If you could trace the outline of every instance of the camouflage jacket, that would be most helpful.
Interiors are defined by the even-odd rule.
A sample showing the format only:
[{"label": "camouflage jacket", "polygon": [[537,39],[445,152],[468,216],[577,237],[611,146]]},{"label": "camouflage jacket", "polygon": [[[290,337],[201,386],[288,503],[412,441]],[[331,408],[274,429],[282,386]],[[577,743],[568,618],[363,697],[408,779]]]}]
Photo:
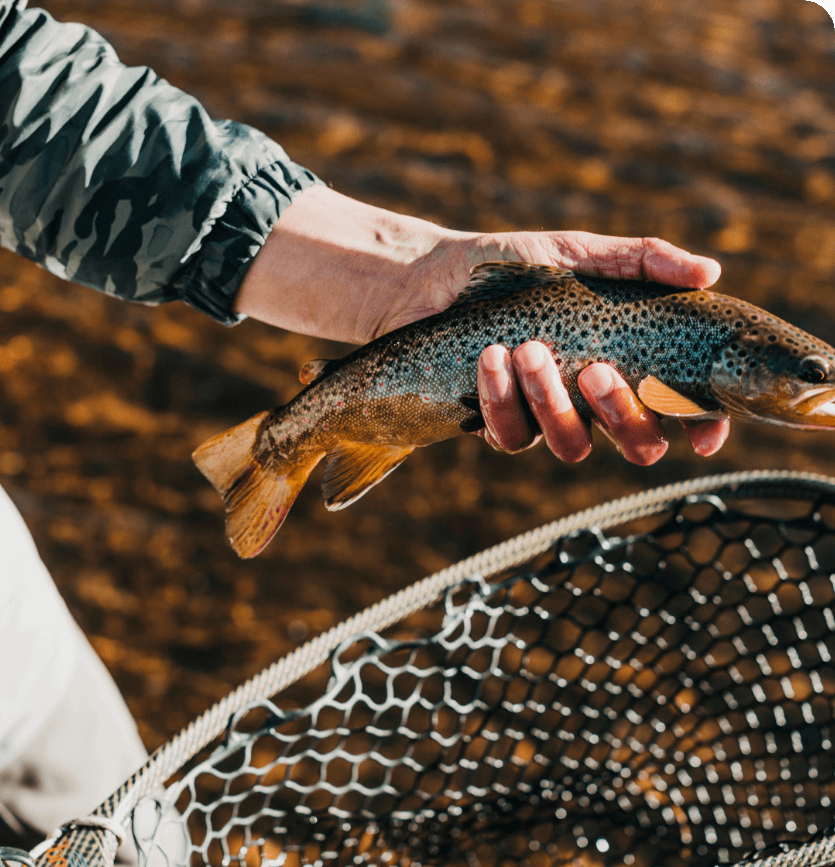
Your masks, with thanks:
[{"label": "camouflage jacket", "polygon": [[24,8],[27,0],[0,0],[0,244],[36,261],[59,276],[131,300],[153,304],[179,299],[229,325],[241,318],[229,309],[244,273],[281,213],[301,191],[319,181],[308,171],[293,163],[278,145],[258,131],[235,121],[212,121],[200,104],[147,69],[122,66],[110,45],[95,32],[79,24],[58,23],[42,10]]}]

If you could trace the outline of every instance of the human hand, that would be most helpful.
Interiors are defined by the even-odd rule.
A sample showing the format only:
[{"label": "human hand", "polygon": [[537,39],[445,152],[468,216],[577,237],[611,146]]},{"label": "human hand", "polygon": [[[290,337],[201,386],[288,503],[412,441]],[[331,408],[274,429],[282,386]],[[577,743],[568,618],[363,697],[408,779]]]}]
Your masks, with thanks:
[{"label": "human hand", "polygon": [[[487,428],[482,435],[495,447],[512,453],[528,448],[543,438],[554,454],[571,463],[587,457],[592,445],[590,430],[573,407],[552,356],[544,345],[534,341],[520,345],[512,353],[503,346],[489,346],[480,357],[478,371],[479,397]],[[706,288],[718,279],[720,268],[715,261],[690,254],[658,239],[637,239],[606,237],[579,232],[546,233],[542,232],[477,237],[474,256],[484,255],[485,259],[515,259],[572,268],[583,274],[628,279],[645,279],[685,288]],[[612,441],[628,461],[643,465],[653,464],[667,451],[668,443],[658,417],[644,406],[616,370],[605,364],[592,364],[580,373],[577,384],[596,415],[595,425]],[[695,451],[701,455],[711,455],[723,445],[730,431],[728,418],[705,421],[681,421]],[[465,258],[472,262],[472,247]]]},{"label": "human hand", "polygon": [[[362,203],[320,185],[306,189],[282,215],[243,280],[235,302],[235,310],[286,329],[336,340],[364,343],[398,327],[447,308],[467,283],[472,266],[491,260],[522,261],[566,267],[585,274],[617,278],[645,279],[685,288],[706,288],[718,279],[720,268],[716,261],[692,255],[662,240],[608,237],[582,232],[524,232],[485,234],[459,232]],[[591,451],[591,434],[572,406],[553,360],[543,345],[530,341],[510,352],[500,345],[485,348],[478,365],[479,395],[487,426],[484,436],[494,447],[513,452],[529,447],[543,437],[556,455],[567,461],[579,461]],[[662,457],[668,446],[658,418],[643,405],[612,368],[595,363],[580,373],[579,387],[594,410],[602,428],[629,462],[650,464]],[[696,453],[707,456],[720,448],[729,433],[728,420],[683,423]]]}]

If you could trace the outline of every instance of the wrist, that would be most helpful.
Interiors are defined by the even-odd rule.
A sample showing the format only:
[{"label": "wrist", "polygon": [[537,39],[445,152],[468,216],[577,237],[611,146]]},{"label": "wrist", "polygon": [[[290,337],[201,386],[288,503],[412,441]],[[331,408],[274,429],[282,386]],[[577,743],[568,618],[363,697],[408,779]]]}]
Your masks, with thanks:
[{"label": "wrist", "polygon": [[417,218],[402,215],[354,200],[325,187],[315,185],[299,196],[280,218],[243,279],[233,306],[236,311],[287,329],[336,340],[362,343],[444,305],[443,300],[430,297],[435,284],[430,275],[444,248],[464,235]]}]

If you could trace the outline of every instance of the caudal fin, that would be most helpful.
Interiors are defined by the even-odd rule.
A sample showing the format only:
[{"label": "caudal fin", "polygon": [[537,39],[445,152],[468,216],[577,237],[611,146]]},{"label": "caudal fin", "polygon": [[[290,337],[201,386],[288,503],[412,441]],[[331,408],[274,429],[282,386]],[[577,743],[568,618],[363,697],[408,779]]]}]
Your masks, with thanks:
[{"label": "caudal fin", "polygon": [[269,456],[271,461],[262,463],[258,458],[256,447],[261,427],[269,412],[265,411],[203,443],[192,455],[193,461],[221,495],[226,505],[226,530],[235,551],[243,558],[253,558],[268,544],[287,516],[289,510],[312,470],[325,453],[310,455],[305,460],[294,463],[280,460],[274,455]]}]

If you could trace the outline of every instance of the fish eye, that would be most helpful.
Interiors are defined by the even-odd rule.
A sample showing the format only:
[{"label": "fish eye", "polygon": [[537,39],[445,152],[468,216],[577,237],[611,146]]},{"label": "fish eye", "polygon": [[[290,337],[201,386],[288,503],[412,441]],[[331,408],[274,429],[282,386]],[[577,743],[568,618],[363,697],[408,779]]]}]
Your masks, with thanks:
[{"label": "fish eye", "polygon": [[830,373],[830,366],[825,360],[817,356],[806,357],[802,363],[800,373],[800,378],[805,381],[814,384],[822,383],[827,379]]}]

